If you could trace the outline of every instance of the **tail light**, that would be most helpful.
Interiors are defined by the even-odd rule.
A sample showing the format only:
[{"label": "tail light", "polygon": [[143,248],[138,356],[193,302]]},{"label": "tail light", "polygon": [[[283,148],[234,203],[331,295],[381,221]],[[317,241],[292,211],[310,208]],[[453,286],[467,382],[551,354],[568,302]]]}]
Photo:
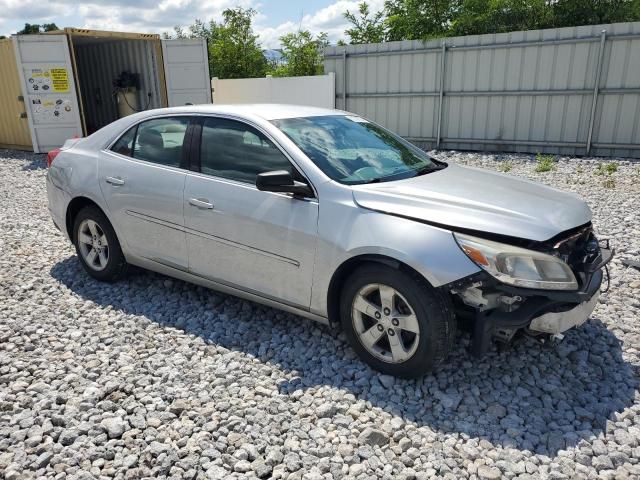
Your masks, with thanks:
[{"label": "tail light", "polygon": [[47,157],[47,167],[50,168],[53,162],[57,155],[61,152],[61,148],[56,148],[48,152]]}]

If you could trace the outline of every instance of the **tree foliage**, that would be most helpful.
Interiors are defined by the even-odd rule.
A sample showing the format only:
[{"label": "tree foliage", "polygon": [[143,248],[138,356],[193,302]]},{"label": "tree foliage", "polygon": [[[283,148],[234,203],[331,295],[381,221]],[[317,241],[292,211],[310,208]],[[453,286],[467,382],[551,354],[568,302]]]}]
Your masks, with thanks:
[{"label": "tree foliage", "polygon": [[549,7],[549,0],[463,0],[459,9],[453,17],[449,31],[449,35],[467,35],[493,33],[548,28],[553,25],[553,10]]},{"label": "tree foliage", "polygon": [[384,12],[380,11],[372,14],[370,11],[369,6],[365,1],[358,5],[358,11],[359,17],[349,11],[344,12],[344,16],[353,26],[345,31],[351,44],[376,43],[385,41],[385,35]]},{"label": "tree foliage", "polygon": [[[360,18],[346,11],[345,15],[352,26],[344,32],[354,43],[363,43],[383,41],[426,39],[450,36],[507,32],[512,31],[633,21],[640,21],[640,0],[386,0],[383,10],[372,15],[366,3],[360,5]],[[366,31],[376,26],[375,36],[367,36]]]},{"label": "tree foliage", "polygon": [[59,30],[59,29],[55,23],[39,24],[34,24],[26,23],[23,29],[17,32],[18,35],[23,34],[34,34]]},{"label": "tree foliage", "polygon": [[270,73],[276,76],[293,76],[316,75],[323,73],[323,49],[328,45],[327,34],[322,33],[315,37],[308,31],[297,31],[299,32],[286,34],[280,38],[282,45],[282,54],[284,63],[274,68]]},{"label": "tree foliage", "polygon": [[553,11],[554,21],[554,26],[565,26],[599,24],[634,21],[640,20],[640,0],[559,0],[556,2],[551,2]]},{"label": "tree foliage", "polygon": [[424,39],[448,35],[450,26],[458,1],[454,0],[387,0],[385,6],[387,33],[387,40]]},{"label": "tree foliage", "polygon": [[223,21],[214,32],[209,48],[209,54],[211,65],[211,74],[220,78],[242,78],[261,77],[265,75],[268,65],[258,40],[252,29],[252,18],[257,12],[253,9],[245,9],[239,7],[232,9],[228,9],[223,12]]},{"label": "tree foliage", "polygon": [[204,22],[198,19],[185,30],[182,26],[175,26],[173,36],[167,33],[162,34],[166,38],[205,38],[208,44],[209,56],[209,67],[210,75],[223,79],[264,77],[268,67],[268,63],[264,55],[257,36],[253,34],[252,20],[256,13],[254,9],[237,8],[227,9],[223,12],[223,20],[220,24],[214,21]]}]

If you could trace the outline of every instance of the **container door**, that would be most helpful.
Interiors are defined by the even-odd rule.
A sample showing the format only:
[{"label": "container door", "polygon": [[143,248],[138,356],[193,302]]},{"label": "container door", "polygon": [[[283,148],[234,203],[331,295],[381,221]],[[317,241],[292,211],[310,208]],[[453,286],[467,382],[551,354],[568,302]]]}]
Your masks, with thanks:
[{"label": "container door", "polygon": [[169,107],[194,104],[212,103],[207,44],[205,39],[176,39],[168,40],[162,39],[162,46],[168,103]]},{"label": "container door", "polygon": [[15,52],[33,146],[35,153],[45,152],[61,146],[67,139],[83,135],[72,64],[66,35],[33,34],[13,36]]}]

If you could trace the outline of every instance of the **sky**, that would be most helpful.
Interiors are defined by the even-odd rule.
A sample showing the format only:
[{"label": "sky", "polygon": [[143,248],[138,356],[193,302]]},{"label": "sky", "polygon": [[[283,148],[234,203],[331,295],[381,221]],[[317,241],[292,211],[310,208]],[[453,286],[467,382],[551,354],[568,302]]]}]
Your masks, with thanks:
[{"label": "sky", "polygon": [[[71,27],[143,33],[155,33],[172,32],[175,25],[188,26],[197,18],[207,21],[211,19],[221,21],[223,10],[238,6],[255,9],[258,13],[254,20],[254,31],[259,37],[263,48],[279,48],[279,37],[286,33],[300,29],[309,30],[313,33],[327,32],[332,43],[345,38],[344,31],[348,26],[343,14],[346,10],[357,12],[357,5],[361,0],[134,0],[87,0],[83,1],[57,0],[0,0],[0,35],[8,36],[23,28],[25,23],[40,24],[53,22],[60,28]],[[382,7],[384,0],[368,0],[373,11]]]}]

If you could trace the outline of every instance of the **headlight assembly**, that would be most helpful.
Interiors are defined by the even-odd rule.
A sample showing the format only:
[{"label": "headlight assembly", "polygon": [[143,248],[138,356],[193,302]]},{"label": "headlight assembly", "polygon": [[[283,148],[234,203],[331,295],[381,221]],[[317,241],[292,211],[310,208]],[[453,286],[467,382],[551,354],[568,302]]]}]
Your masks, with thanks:
[{"label": "headlight assembly", "polygon": [[453,233],[460,247],[471,260],[494,277],[503,283],[520,287],[536,289],[561,290],[576,290],[578,286],[575,276],[569,266],[560,259],[547,254],[463,234]]}]

